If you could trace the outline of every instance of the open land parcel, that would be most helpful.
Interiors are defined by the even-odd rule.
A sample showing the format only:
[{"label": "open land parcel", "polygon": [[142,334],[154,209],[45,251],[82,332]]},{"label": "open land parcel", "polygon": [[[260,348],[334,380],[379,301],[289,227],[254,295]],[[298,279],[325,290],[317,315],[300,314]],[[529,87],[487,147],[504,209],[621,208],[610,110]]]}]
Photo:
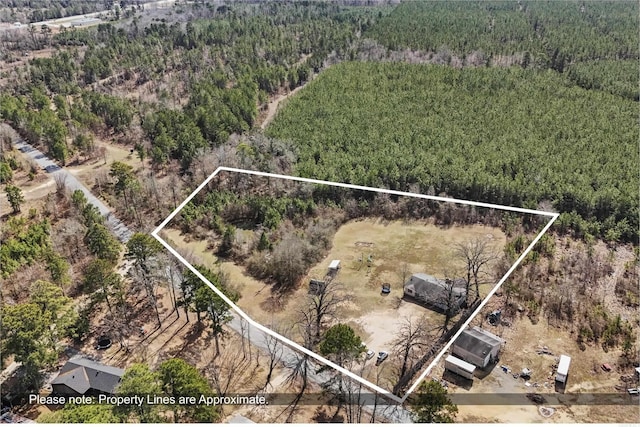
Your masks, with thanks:
[{"label": "open land parcel", "polygon": [[[423,367],[457,330],[506,272],[498,261],[505,248],[506,238],[501,228],[511,215],[497,209],[472,206],[444,207],[447,202],[400,196],[369,190],[335,187],[317,182],[313,184],[253,173],[243,174],[223,170],[206,183],[208,189],[184,206],[175,224],[159,234],[186,257],[213,269],[216,264],[234,290],[242,296],[235,303],[248,317],[312,351],[320,351],[326,332],[338,324],[347,325],[364,344],[357,356],[346,364],[379,390],[393,390],[397,394],[406,389],[409,381]],[[522,214],[533,236],[546,223],[528,212]],[[371,360],[363,354],[367,351],[391,353],[390,362]],[[417,278],[424,278],[422,295],[409,286]],[[471,248],[476,248],[477,265],[468,265]],[[189,242],[196,235],[200,242]],[[156,232],[171,220],[171,215]]]}]

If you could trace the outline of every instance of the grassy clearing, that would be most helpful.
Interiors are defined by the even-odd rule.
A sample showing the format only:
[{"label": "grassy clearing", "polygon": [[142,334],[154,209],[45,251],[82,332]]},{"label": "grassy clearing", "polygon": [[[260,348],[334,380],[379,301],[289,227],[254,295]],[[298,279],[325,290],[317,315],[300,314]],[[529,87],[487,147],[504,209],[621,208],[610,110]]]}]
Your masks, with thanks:
[{"label": "grassy clearing", "polygon": [[[233,284],[238,287],[243,296],[236,304],[255,320],[266,325],[292,326],[308,295],[308,280],[312,278],[324,279],[330,260],[340,259],[342,267],[334,280],[343,284],[346,292],[352,296],[352,301],[341,305],[336,321],[348,323],[361,336],[367,347],[376,351],[389,351],[403,320],[410,317],[414,319],[426,315],[430,326],[435,330],[444,324],[444,316],[411,302],[402,300],[402,284],[413,272],[428,272],[438,277],[463,275],[463,265],[453,257],[453,245],[478,237],[491,238],[496,252],[501,251],[506,242],[506,237],[499,229],[478,225],[443,228],[424,222],[382,221],[374,218],[349,222],[341,227],[334,236],[332,247],[327,256],[311,269],[295,291],[281,305],[276,306],[268,285],[245,275],[244,268],[231,262],[220,262],[208,247],[207,240],[188,241],[176,229],[168,229],[163,232],[186,257],[209,266],[218,264],[221,270],[228,274]],[[391,386],[393,373],[388,362],[377,369],[371,359],[362,367],[357,367],[366,378],[383,386]],[[386,282],[392,285],[391,295],[381,295],[381,285]],[[298,335],[293,330],[285,334],[293,340],[300,342]],[[369,267],[367,260],[370,255],[372,260]]]}]

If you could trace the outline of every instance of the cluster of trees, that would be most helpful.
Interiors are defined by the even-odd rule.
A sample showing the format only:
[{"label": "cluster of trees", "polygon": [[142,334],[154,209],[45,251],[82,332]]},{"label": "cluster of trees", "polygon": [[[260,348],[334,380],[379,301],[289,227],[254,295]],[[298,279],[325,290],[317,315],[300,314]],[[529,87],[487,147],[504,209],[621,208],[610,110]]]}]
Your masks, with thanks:
[{"label": "cluster of trees", "polygon": [[[173,74],[184,82],[184,87],[172,96],[189,98],[183,112],[145,106],[141,119],[146,135],[151,144],[140,152],[150,157],[154,165],[162,167],[171,159],[179,160],[183,171],[188,170],[193,160],[204,148],[223,144],[231,134],[243,133],[251,129],[258,114],[257,106],[282,88],[293,88],[305,82],[314,70],[318,72],[329,54],[345,56],[357,31],[372,25],[371,10],[363,9],[358,13],[336,4],[315,3],[303,5],[295,3],[276,3],[267,5],[240,5],[220,8],[208,19],[197,20],[184,25],[155,22],[144,28],[139,28],[137,18],[126,30],[107,23],[91,29],[62,31],[49,41],[55,46],[88,46],[83,57],[65,50],[50,57],[30,60],[28,75],[15,74],[11,80],[16,95],[25,94],[31,99],[30,88],[37,88],[46,95],[74,95],[68,109],[71,116],[63,119],[68,129],[58,126],[54,132],[38,124],[51,122],[48,104],[37,108],[32,121],[24,121],[24,114],[2,115],[22,131],[31,131],[29,141],[35,143],[42,139],[53,139],[47,145],[55,145],[55,158],[63,162],[69,155],[64,139],[69,134],[75,139],[76,123],[95,131],[99,122],[115,132],[126,131],[136,112],[127,100],[93,92],[82,92],[82,87],[113,76],[123,82],[135,79],[137,85]],[[196,16],[206,10],[193,5]]]},{"label": "cluster of trees", "polygon": [[638,88],[637,67],[638,60],[600,60],[598,61],[580,62],[570,65],[567,72],[567,77],[581,87],[591,90],[600,90],[629,99],[637,102],[640,101],[640,92]]},{"label": "cluster of trees", "polygon": [[[240,5],[222,8],[209,19],[195,20],[184,25],[154,22],[142,29],[136,20],[126,29],[103,23],[95,29],[66,31],[55,37],[53,43],[90,46],[80,67],[84,70],[84,80],[87,84],[112,75],[138,73],[145,80],[176,69],[185,70],[189,81],[206,74],[212,65],[217,66],[220,58],[226,66],[221,71],[236,81],[248,78],[256,82],[262,91],[272,94],[286,83],[302,83],[313,69],[319,70],[328,54],[335,50],[345,52],[355,36],[355,31],[369,26],[372,20],[370,9],[363,9],[358,13],[337,4],[321,3],[302,4],[284,2],[272,4]],[[196,16],[204,11],[199,8],[193,12]],[[300,62],[302,55],[309,55],[306,61]]]},{"label": "cluster of trees", "polygon": [[84,241],[90,251],[96,258],[104,260],[115,265],[120,256],[121,246],[119,242],[107,228],[104,223],[104,218],[95,206],[87,201],[86,197],[81,190],[75,190],[72,196],[72,202],[77,210],[81,214],[86,231]]},{"label": "cluster of trees", "polygon": [[45,219],[41,221],[30,221],[23,217],[15,217],[10,219],[4,224],[2,232],[2,245],[0,245],[0,272],[3,278],[6,278],[22,266],[30,264],[39,260],[43,260],[47,252],[51,250],[50,229],[49,221]]},{"label": "cluster of trees", "polygon": [[40,91],[36,89],[31,92],[30,97],[16,97],[6,94],[0,95],[0,117],[12,123],[20,134],[29,142],[38,145],[43,145],[53,158],[64,164],[69,156],[69,151],[66,140],[68,134],[68,130],[63,121],[51,108],[50,99]]},{"label": "cluster of trees", "polygon": [[553,69],[562,72],[569,63],[580,61],[610,59],[638,59],[637,26],[638,3],[630,1],[606,1],[597,3],[578,1],[553,2],[523,1],[497,2],[491,1],[473,2],[407,2],[400,5],[369,29],[365,34],[393,50],[410,49],[433,52],[447,50],[462,57],[480,51],[490,60],[492,55],[520,55],[521,65]]},{"label": "cluster of trees", "polygon": [[[44,87],[52,93],[64,95],[76,93],[78,89],[77,83],[78,77],[78,66],[74,57],[70,52],[66,51],[55,52],[50,58],[35,58],[29,62],[28,77],[31,84],[37,87]],[[23,86],[22,90],[26,89]]]},{"label": "cluster of trees", "polygon": [[297,174],[335,181],[406,190],[418,184],[420,191],[500,204],[536,208],[541,202],[550,201],[557,210],[581,219],[584,226],[578,234],[615,238],[620,241],[632,241],[637,238],[638,222],[637,168],[638,158],[634,133],[635,103],[617,96],[573,86],[561,76],[516,68],[503,69],[467,68],[460,70],[439,66],[380,63],[342,63],[327,70],[302,93],[287,104],[267,130],[269,137],[294,140],[298,147]]},{"label": "cluster of trees", "polygon": [[[219,343],[221,338],[225,333],[223,326],[232,319],[231,308],[226,302],[195,274],[189,270],[184,274],[180,287],[183,295],[177,304],[183,306],[188,320],[188,311],[196,312],[198,325],[202,325],[202,320],[201,313],[206,313],[209,320],[210,321],[216,347],[216,356],[220,354],[220,347]],[[231,286],[227,277],[221,273],[217,273],[202,265],[195,267],[206,279],[233,302],[237,302],[241,297],[240,293]]]},{"label": "cluster of trees", "polygon": [[23,90],[28,91],[23,95],[0,94],[0,117],[10,123],[19,134],[30,144],[41,147],[54,159],[64,165],[75,152],[86,157],[94,155],[97,149],[91,133],[105,128],[112,132],[123,132],[130,126],[135,111],[127,101],[111,96],[88,92],[84,93],[82,97],[76,97],[71,104],[62,95],[55,95],[52,102],[42,85],[28,84]]},{"label": "cluster of trees", "polygon": [[[164,360],[155,370],[151,370],[148,365],[140,363],[131,366],[127,368],[115,393],[121,396],[132,396],[137,395],[145,398],[145,402],[141,405],[80,405],[68,404],[62,409],[39,417],[38,422],[46,423],[133,422],[145,423],[154,422],[176,423],[183,422],[189,423],[200,422],[218,422],[222,415],[219,407],[204,404],[186,405],[178,403],[181,397],[194,397],[198,399],[202,396],[210,397],[215,395],[206,378],[193,366],[178,358]],[[172,398],[177,403],[166,405],[151,405],[146,402],[146,395]]]},{"label": "cluster of trees", "polygon": [[183,172],[189,171],[193,160],[207,148],[220,145],[227,141],[230,134],[244,132],[252,126],[257,113],[255,84],[249,81],[229,89],[225,88],[226,80],[222,79],[220,88],[216,83],[201,81],[193,87],[193,94],[184,112],[170,109],[161,109],[146,116],[142,125],[146,136],[151,142],[148,152],[153,165],[158,168],[164,166],[172,159],[179,160]]},{"label": "cluster of trees", "polygon": [[103,119],[105,125],[109,128],[116,132],[122,132],[128,128],[132,121],[134,112],[133,108],[127,100],[94,92],[84,92],[83,97],[84,103],[93,114]]},{"label": "cluster of trees", "polygon": [[23,364],[25,371],[24,380],[20,382],[20,390],[16,390],[16,394],[36,390],[42,378],[41,369],[53,366],[57,360],[60,349],[59,341],[66,336],[70,336],[78,317],[74,307],[72,299],[64,295],[61,286],[42,280],[36,280],[30,286],[28,300],[14,305],[3,304],[0,308],[3,323],[0,332],[0,343],[3,354],[12,354],[15,361]]}]

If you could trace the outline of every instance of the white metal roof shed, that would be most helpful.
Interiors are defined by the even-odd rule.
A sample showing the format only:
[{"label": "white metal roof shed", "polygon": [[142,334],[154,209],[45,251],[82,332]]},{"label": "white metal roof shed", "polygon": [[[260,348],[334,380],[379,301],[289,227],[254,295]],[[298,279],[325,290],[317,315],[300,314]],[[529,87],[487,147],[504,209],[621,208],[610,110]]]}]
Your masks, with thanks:
[{"label": "white metal roof shed", "polygon": [[560,358],[558,366],[557,373],[561,375],[567,375],[571,361],[570,357],[565,355],[561,355]]},{"label": "white metal roof shed", "polygon": [[336,270],[340,268],[340,260],[332,260],[329,266],[329,269],[334,270]]},{"label": "white metal roof shed", "polygon": [[477,368],[473,365],[467,362],[452,355],[448,355],[445,360],[445,361],[461,368],[466,371],[473,373],[475,370]]}]

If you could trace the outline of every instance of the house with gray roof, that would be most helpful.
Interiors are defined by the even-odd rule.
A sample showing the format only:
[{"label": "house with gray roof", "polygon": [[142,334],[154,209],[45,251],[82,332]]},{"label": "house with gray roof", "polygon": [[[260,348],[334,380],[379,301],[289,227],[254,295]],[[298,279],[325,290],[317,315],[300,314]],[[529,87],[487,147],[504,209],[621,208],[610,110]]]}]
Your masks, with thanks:
[{"label": "house with gray roof", "polygon": [[466,283],[464,279],[448,279],[442,280],[425,273],[414,273],[404,286],[404,296],[415,300],[437,311],[444,313],[448,311],[450,315],[456,314],[464,304],[466,299]]},{"label": "house with gray roof", "polygon": [[474,365],[479,368],[484,369],[490,364],[498,360],[499,351],[504,340],[493,334],[476,326],[476,327],[464,330],[453,343],[451,349],[451,353],[463,360]]},{"label": "house with gray roof", "polygon": [[106,365],[84,358],[75,358],[68,361],[61,369],[58,375],[51,383],[53,390],[53,394],[68,396],[95,395],[102,394],[113,394],[124,373],[123,369],[118,368]]}]

